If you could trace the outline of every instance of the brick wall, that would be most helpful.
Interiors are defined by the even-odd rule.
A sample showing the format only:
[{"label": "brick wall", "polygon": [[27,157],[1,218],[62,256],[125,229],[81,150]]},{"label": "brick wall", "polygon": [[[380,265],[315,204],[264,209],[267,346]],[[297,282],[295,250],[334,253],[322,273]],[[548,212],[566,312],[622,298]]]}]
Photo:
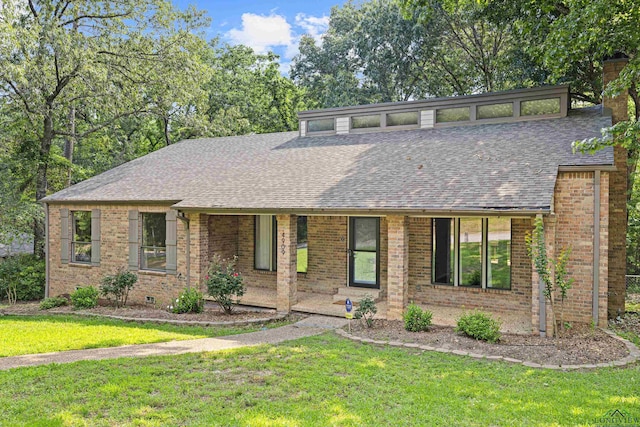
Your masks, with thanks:
[{"label": "brick wall", "polygon": [[[624,312],[625,297],[626,251],[627,209],[626,203],[627,187],[627,151],[621,147],[614,147],[614,163],[617,169],[610,177],[610,185],[609,224],[610,222],[608,259],[609,265],[608,277],[609,291],[608,313],[610,317],[615,317],[620,312]],[[628,92],[624,91],[614,98],[607,97],[603,98],[603,105],[612,110],[612,123],[629,120],[627,106]],[[603,66],[603,80],[605,85],[617,78],[620,72],[626,65],[628,61],[623,59],[604,61]]]},{"label": "brick wall", "polygon": [[[564,310],[565,320],[589,323],[592,319],[594,258],[594,172],[567,172],[559,174],[556,183],[554,205],[556,219],[555,236],[555,251],[557,255],[561,249],[571,247],[571,253],[567,269],[569,277],[574,278],[575,282],[569,291]],[[607,299],[607,275],[603,274],[607,269],[607,247],[608,219],[607,215],[608,189],[608,173],[601,173],[600,237],[601,253],[599,296],[600,301],[599,314],[601,322],[606,320],[606,312],[604,303]]]},{"label": "brick wall", "polygon": [[[50,268],[50,297],[73,292],[77,286],[92,285],[98,287],[102,278],[115,272],[118,267],[128,267],[128,210],[136,209],[140,212],[165,212],[169,210],[169,206],[80,205],[62,205],[49,204],[49,239],[50,251],[47,255]],[[60,243],[61,231],[60,207],[71,211],[82,210],[89,210],[97,208],[101,209],[101,258],[99,267],[82,264],[62,264]],[[178,240],[177,245],[178,260],[177,275],[168,275],[164,273],[137,271],[138,281],[129,296],[129,302],[144,303],[146,295],[154,297],[158,307],[167,306],[186,286],[186,236],[183,221],[177,221]],[[71,220],[68,228],[64,233],[71,233]]]},{"label": "brick wall", "polygon": [[339,216],[309,216],[307,220],[308,248],[308,264],[307,273],[298,273],[298,290],[300,291],[330,294],[336,293],[338,288],[347,286],[348,277],[347,264],[347,249],[348,245],[347,224],[347,217]]},{"label": "brick wall", "polygon": [[432,240],[431,218],[409,218],[409,300],[421,304],[428,305],[432,304],[469,309],[477,308],[500,312],[516,312],[529,314],[531,310],[531,261],[527,255],[524,237],[526,232],[532,229],[531,219],[512,218],[512,229],[511,290],[483,289],[431,284]]},{"label": "brick wall", "polygon": [[215,253],[226,259],[230,259],[238,255],[239,217],[231,215],[213,215],[208,216],[209,260]]}]

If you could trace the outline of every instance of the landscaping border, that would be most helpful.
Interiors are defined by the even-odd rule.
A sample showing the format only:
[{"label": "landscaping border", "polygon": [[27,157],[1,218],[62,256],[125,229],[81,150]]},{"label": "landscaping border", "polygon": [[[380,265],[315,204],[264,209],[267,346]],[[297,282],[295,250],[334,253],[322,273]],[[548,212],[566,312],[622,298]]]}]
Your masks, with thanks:
[{"label": "landscaping border", "polygon": [[277,314],[273,317],[243,320],[239,321],[205,321],[151,318],[141,318],[102,314],[82,312],[83,311],[73,312],[56,312],[46,311],[42,313],[5,313],[0,310],[0,316],[4,315],[9,316],[26,316],[24,317],[43,315],[75,315],[89,317],[102,317],[130,322],[149,323],[163,323],[179,325],[194,326],[238,326],[272,322],[282,320],[289,316],[286,314]]},{"label": "landscaping border", "polygon": [[388,345],[394,347],[400,347],[432,351],[470,357],[477,359],[483,359],[495,361],[503,361],[516,364],[521,364],[526,367],[542,369],[562,370],[564,371],[582,369],[594,369],[608,367],[622,367],[637,362],[640,358],[640,350],[631,342],[606,329],[601,329],[603,332],[624,343],[629,351],[629,355],[621,359],[610,362],[594,364],[560,365],[540,364],[502,356],[492,356],[461,350],[455,350],[414,343],[406,343],[398,341],[390,341],[376,340],[360,337],[349,333],[340,328],[334,331],[341,336],[354,341],[379,345]]}]

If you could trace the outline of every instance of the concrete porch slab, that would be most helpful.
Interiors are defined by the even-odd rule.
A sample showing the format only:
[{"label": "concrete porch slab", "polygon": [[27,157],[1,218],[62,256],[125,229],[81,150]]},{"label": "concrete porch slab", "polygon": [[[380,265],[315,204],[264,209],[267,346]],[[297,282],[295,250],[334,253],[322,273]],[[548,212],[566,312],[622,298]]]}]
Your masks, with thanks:
[{"label": "concrete porch slab", "polygon": [[[334,295],[305,292],[297,292],[298,302],[292,307],[292,311],[344,318],[346,313],[344,303],[334,304]],[[496,312],[492,315],[502,321],[502,332],[509,333],[528,334],[532,333],[531,318],[530,314],[520,312],[508,313]],[[276,290],[251,286],[246,289],[245,295],[240,300],[241,305],[270,308],[276,308]],[[471,310],[460,308],[421,304],[421,308],[430,310],[433,314],[432,321],[434,325],[455,326],[458,318],[464,313]],[[378,311],[375,319],[386,319],[387,301],[378,301],[377,305]]]}]

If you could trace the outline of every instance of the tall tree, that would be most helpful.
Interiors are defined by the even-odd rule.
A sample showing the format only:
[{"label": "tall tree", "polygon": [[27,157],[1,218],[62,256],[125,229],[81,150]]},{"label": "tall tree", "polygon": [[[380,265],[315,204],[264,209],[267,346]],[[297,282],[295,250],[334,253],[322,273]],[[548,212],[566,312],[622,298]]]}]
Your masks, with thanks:
[{"label": "tall tree", "polygon": [[406,9],[403,15],[395,0],[373,0],[365,3],[356,4],[349,2],[342,7],[333,7],[328,30],[319,44],[310,37],[303,38],[300,45],[300,53],[293,61],[292,77],[325,107],[406,100],[431,96],[444,96],[523,87],[539,84],[545,77],[514,40],[512,25],[499,25],[488,19],[479,7],[457,11],[448,9],[433,1],[427,13],[422,8]]},{"label": "tall tree", "polygon": [[[182,89],[190,86],[174,83],[193,76],[190,59],[194,37],[190,32],[203,24],[202,15],[193,9],[183,12],[175,10],[168,1],[160,0],[109,0],[98,2],[90,0],[30,0],[26,3],[13,0],[4,3],[0,9],[0,32],[3,36],[0,46],[0,95],[13,110],[20,112],[34,134],[24,141],[35,155],[35,199],[40,200],[47,194],[52,145],[57,138],[67,138],[75,141],[107,127],[122,118],[162,108],[166,113],[172,106],[158,97],[163,89],[178,87]],[[43,224],[38,220],[34,235],[36,253],[42,253]]]},{"label": "tall tree", "polygon": [[207,115],[210,121],[209,135],[220,136],[240,134],[252,132],[257,133],[288,131],[297,129],[298,123],[296,113],[305,107],[302,101],[302,92],[288,79],[281,75],[277,56],[272,53],[262,55],[254,53],[250,47],[240,46],[219,45],[215,39],[212,43],[212,55],[208,62],[213,70],[211,79],[204,85],[208,95]]}]

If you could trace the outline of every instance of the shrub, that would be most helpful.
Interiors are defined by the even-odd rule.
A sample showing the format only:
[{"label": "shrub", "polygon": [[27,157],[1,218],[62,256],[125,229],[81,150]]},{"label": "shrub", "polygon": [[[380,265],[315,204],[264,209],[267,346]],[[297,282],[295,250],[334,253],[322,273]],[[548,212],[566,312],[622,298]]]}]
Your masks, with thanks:
[{"label": "shrub", "polygon": [[356,319],[360,319],[364,320],[367,327],[373,327],[373,318],[377,312],[377,307],[373,298],[369,295],[365,295],[358,303],[358,306],[355,312],[354,316]]},{"label": "shrub", "polygon": [[44,297],[45,283],[45,261],[33,255],[17,255],[0,262],[0,299],[7,298],[10,302],[39,300]]},{"label": "shrub", "polygon": [[458,320],[455,330],[457,332],[461,332],[470,337],[492,343],[497,342],[500,338],[500,330],[501,322],[493,318],[488,314],[478,311],[473,311],[475,312],[463,314]]},{"label": "shrub", "polygon": [[47,310],[53,308],[67,305],[68,302],[66,298],[62,297],[52,297],[50,298],[46,298],[42,300],[39,306],[40,310]]},{"label": "shrub", "polygon": [[211,262],[205,280],[208,293],[216,303],[218,303],[225,313],[230,314],[232,310],[234,299],[238,299],[244,295],[245,289],[242,277],[239,273],[235,271],[235,265],[237,261],[237,256],[230,260],[222,259],[219,255],[215,254]]},{"label": "shrub", "polygon": [[95,307],[97,305],[98,297],[98,290],[92,286],[88,286],[79,288],[74,292],[70,295],[72,306],[76,309],[86,309]]},{"label": "shrub", "polygon": [[173,304],[168,307],[172,312],[180,314],[185,313],[202,313],[204,306],[203,294],[196,289],[192,288],[186,288],[182,294],[177,298],[175,300]]},{"label": "shrub", "polygon": [[406,330],[412,332],[416,332],[427,331],[432,321],[432,312],[428,310],[423,310],[418,306],[414,304],[410,304],[407,308],[407,310],[404,316],[404,326]]},{"label": "shrub", "polygon": [[126,305],[129,291],[133,288],[138,279],[136,275],[127,270],[124,266],[117,270],[115,275],[103,277],[100,289],[101,294],[110,300],[113,298],[115,307],[121,307]]}]

